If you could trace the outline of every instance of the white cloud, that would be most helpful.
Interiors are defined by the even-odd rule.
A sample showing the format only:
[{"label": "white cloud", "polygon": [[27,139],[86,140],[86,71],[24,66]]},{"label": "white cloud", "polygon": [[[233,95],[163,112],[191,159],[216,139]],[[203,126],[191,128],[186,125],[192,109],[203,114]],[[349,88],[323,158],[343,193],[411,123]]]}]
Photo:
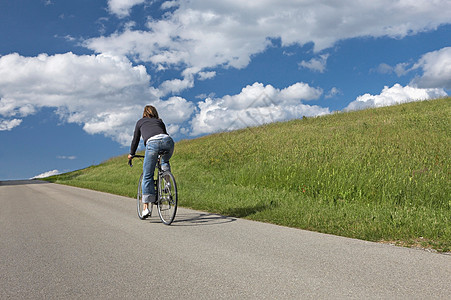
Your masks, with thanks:
[{"label": "white cloud", "polygon": [[451,89],[451,47],[446,47],[439,50],[426,53],[415,63],[407,62],[399,63],[394,67],[384,63],[380,64],[377,69],[378,72],[384,74],[396,73],[398,77],[409,73],[416,70],[422,70],[423,72],[421,75],[414,78],[409,85],[421,88],[440,88]]},{"label": "white cloud", "polygon": [[208,72],[200,72],[198,73],[199,77],[199,80],[205,80],[210,79],[216,76],[216,72],[215,71],[212,71]]},{"label": "white cloud", "polygon": [[179,5],[178,2],[179,1],[165,1],[161,6],[162,9],[168,9],[173,7],[177,7]]},{"label": "white cloud", "polygon": [[321,55],[317,58],[312,58],[311,60],[307,61],[301,61],[299,64],[300,67],[304,67],[309,69],[313,71],[318,71],[316,72],[324,73],[326,66],[327,60],[329,56],[329,54],[324,54],[322,55]]},{"label": "white cloud", "polygon": [[291,104],[294,102],[296,103],[301,100],[314,100],[319,98],[322,94],[322,90],[317,88],[311,88],[307,83],[298,82],[286,88],[281,90],[279,96],[283,102],[287,102]]},{"label": "white cloud", "polygon": [[421,88],[442,88],[451,89],[451,47],[447,47],[439,50],[427,53],[422,56],[419,60],[411,69],[422,69],[423,73],[420,77],[414,79],[410,84],[416,85]]},{"label": "white cloud", "polygon": [[172,93],[178,93],[188,88],[192,88],[194,85],[194,80],[192,76],[187,76],[183,79],[173,79],[164,81],[159,87],[159,89],[162,93],[162,95],[166,95]]},{"label": "white cloud", "polygon": [[387,106],[404,103],[416,101],[432,99],[447,96],[447,93],[443,89],[437,88],[431,88],[425,89],[408,86],[403,87],[399,83],[390,88],[385,86],[380,95],[365,94],[358,97],[345,108],[345,111]]},{"label": "white cloud", "polygon": [[325,95],[325,98],[331,98],[337,95],[339,95],[343,93],[337,88],[336,87],[332,87],[329,92]]},{"label": "white cloud", "polygon": [[173,96],[168,99],[163,101],[164,100],[155,101],[154,104],[158,109],[159,115],[165,122],[174,125],[188,120],[191,116],[194,111],[194,104],[181,97]]},{"label": "white cloud", "polygon": [[0,119],[0,131],[9,131],[15,127],[19,126],[20,125],[22,121],[21,119],[17,119],[7,120]]},{"label": "white cloud", "polygon": [[391,74],[394,70],[395,69],[391,66],[385,63],[381,63],[377,68],[376,70],[378,73],[385,74]]},{"label": "white cloud", "polygon": [[194,109],[193,105],[182,98],[172,98],[166,101],[159,99],[161,92],[149,86],[150,77],[147,73],[144,66],[133,66],[129,60],[123,57],[107,55],[90,55],[78,56],[71,53],[50,56],[45,54],[34,57],[23,57],[17,54],[12,54],[0,57],[0,115],[8,119],[0,121],[2,130],[8,130],[20,124],[20,118],[36,113],[42,107],[56,108],[55,112],[65,121],[82,125],[84,130],[91,134],[102,134],[124,145],[129,145],[135,123],[142,115],[143,107],[147,104],[154,104],[160,111],[160,107],[166,110],[162,115],[171,116],[170,121],[174,123],[182,123],[187,120]]},{"label": "white cloud", "polygon": [[[383,37],[400,38],[420,32],[436,29],[439,25],[451,22],[451,2],[447,0],[406,0],[345,1],[328,0],[324,1],[282,0],[249,1],[235,0],[194,0],[190,1],[169,1],[162,4],[162,9],[176,8],[165,13],[162,19],[149,19],[147,31],[126,29],[122,32],[117,32],[105,37],[93,38],[85,41],[85,46],[100,53],[113,53],[117,55],[126,55],[134,59],[153,63],[157,69],[164,69],[173,66],[195,68],[199,72],[209,68],[222,67],[242,68],[248,65],[252,56],[263,51],[272,44],[272,39],[280,39],[282,46],[297,44],[302,45],[313,42],[315,51],[320,51],[330,47],[340,40],[359,37]],[[129,8],[144,1],[109,0],[109,6],[111,11],[119,15],[128,13]],[[314,59],[303,64],[320,72],[324,70],[325,59]]]},{"label": "white cloud", "polygon": [[408,63],[400,63],[395,66],[394,70],[398,77],[405,75],[411,71],[410,67],[409,69],[410,64]]},{"label": "white cloud", "polygon": [[297,83],[282,90],[277,89],[270,85],[264,85],[256,82],[243,88],[240,94],[232,95],[227,95],[221,98],[208,98],[198,103],[198,110],[191,122],[191,130],[190,134],[194,136],[202,134],[231,130],[264,124],[277,121],[282,121],[305,116],[316,116],[330,113],[328,109],[317,106],[304,105],[301,101],[316,99],[322,94],[322,90],[311,87],[304,83]]},{"label": "white cloud", "polygon": [[58,159],[64,159],[73,160],[77,158],[76,156],[57,156]]},{"label": "white cloud", "polygon": [[129,15],[130,13],[131,8],[136,5],[141,4],[145,2],[145,0],[108,0],[108,7],[111,13],[116,15],[120,18],[123,18]]},{"label": "white cloud", "polygon": [[29,179],[47,178],[46,177],[62,174],[61,173],[61,172],[55,169],[55,170],[48,171],[35,176]]}]

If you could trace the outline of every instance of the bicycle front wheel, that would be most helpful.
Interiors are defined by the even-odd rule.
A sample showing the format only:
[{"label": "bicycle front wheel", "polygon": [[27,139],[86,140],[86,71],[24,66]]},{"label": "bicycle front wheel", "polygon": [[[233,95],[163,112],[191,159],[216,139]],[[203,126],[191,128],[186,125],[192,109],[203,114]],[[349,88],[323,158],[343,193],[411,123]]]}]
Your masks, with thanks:
[{"label": "bicycle front wheel", "polygon": [[143,212],[142,192],[142,184],[143,174],[141,174],[138,185],[137,198],[137,211],[138,217],[142,220],[146,219],[146,218],[151,216],[152,210],[153,205],[148,204],[148,208],[150,212],[150,214],[146,216],[143,216],[142,212]]},{"label": "bicycle front wheel", "polygon": [[162,222],[167,225],[170,225],[173,221],[176,215],[178,198],[177,193],[177,188],[174,176],[170,172],[166,172],[159,176],[158,185],[158,197],[157,206],[159,215]]}]

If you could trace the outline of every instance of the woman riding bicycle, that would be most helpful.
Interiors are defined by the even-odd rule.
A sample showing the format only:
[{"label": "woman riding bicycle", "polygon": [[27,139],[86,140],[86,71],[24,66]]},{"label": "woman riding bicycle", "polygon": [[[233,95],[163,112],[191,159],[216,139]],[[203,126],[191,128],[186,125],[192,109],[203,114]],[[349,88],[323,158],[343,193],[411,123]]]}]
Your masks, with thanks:
[{"label": "woman riding bicycle", "polygon": [[143,216],[147,216],[150,212],[148,208],[148,203],[155,203],[156,200],[154,182],[154,173],[159,151],[166,151],[167,153],[161,156],[161,166],[163,171],[170,171],[170,166],[169,162],[174,150],[174,141],[167,133],[165,124],[163,122],[159,117],[156,108],[148,104],[144,109],[143,118],[137,121],[135,128],[130,150],[128,157],[130,159],[135,155],[140,139],[142,136],[145,147],[145,156],[143,164],[143,179],[142,186]]}]

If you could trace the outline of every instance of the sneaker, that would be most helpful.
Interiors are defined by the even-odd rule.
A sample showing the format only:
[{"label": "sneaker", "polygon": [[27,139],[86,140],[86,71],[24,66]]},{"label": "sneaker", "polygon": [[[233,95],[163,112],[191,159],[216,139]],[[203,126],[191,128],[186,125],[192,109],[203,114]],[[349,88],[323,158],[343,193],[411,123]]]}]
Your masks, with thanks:
[{"label": "sneaker", "polygon": [[142,216],[143,217],[148,216],[150,213],[149,209],[147,207],[144,211],[143,209]]}]

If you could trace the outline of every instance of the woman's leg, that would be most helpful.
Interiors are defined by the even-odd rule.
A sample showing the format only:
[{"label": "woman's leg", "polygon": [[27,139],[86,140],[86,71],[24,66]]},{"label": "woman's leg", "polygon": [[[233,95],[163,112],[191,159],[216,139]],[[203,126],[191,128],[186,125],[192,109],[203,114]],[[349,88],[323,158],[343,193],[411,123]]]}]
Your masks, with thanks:
[{"label": "woman's leg", "polygon": [[162,156],[161,159],[161,167],[163,171],[171,171],[169,161],[173,154],[174,148],[174,142],[172,138],[170,137],[166,137],[161,140],[161,141],[159,150],[164,150],[168,151],[168,153]]},{"label": "woman's leg", "polygon": [[143,204],[143,208],[146,209],[148,203],[155,202],[155,195],[154,176],[155,168],[158,157],[158,144],[150,140],[146,147],[145,156],[143,164],[143,180],[142,185],[143,199],[142,197]]}]

